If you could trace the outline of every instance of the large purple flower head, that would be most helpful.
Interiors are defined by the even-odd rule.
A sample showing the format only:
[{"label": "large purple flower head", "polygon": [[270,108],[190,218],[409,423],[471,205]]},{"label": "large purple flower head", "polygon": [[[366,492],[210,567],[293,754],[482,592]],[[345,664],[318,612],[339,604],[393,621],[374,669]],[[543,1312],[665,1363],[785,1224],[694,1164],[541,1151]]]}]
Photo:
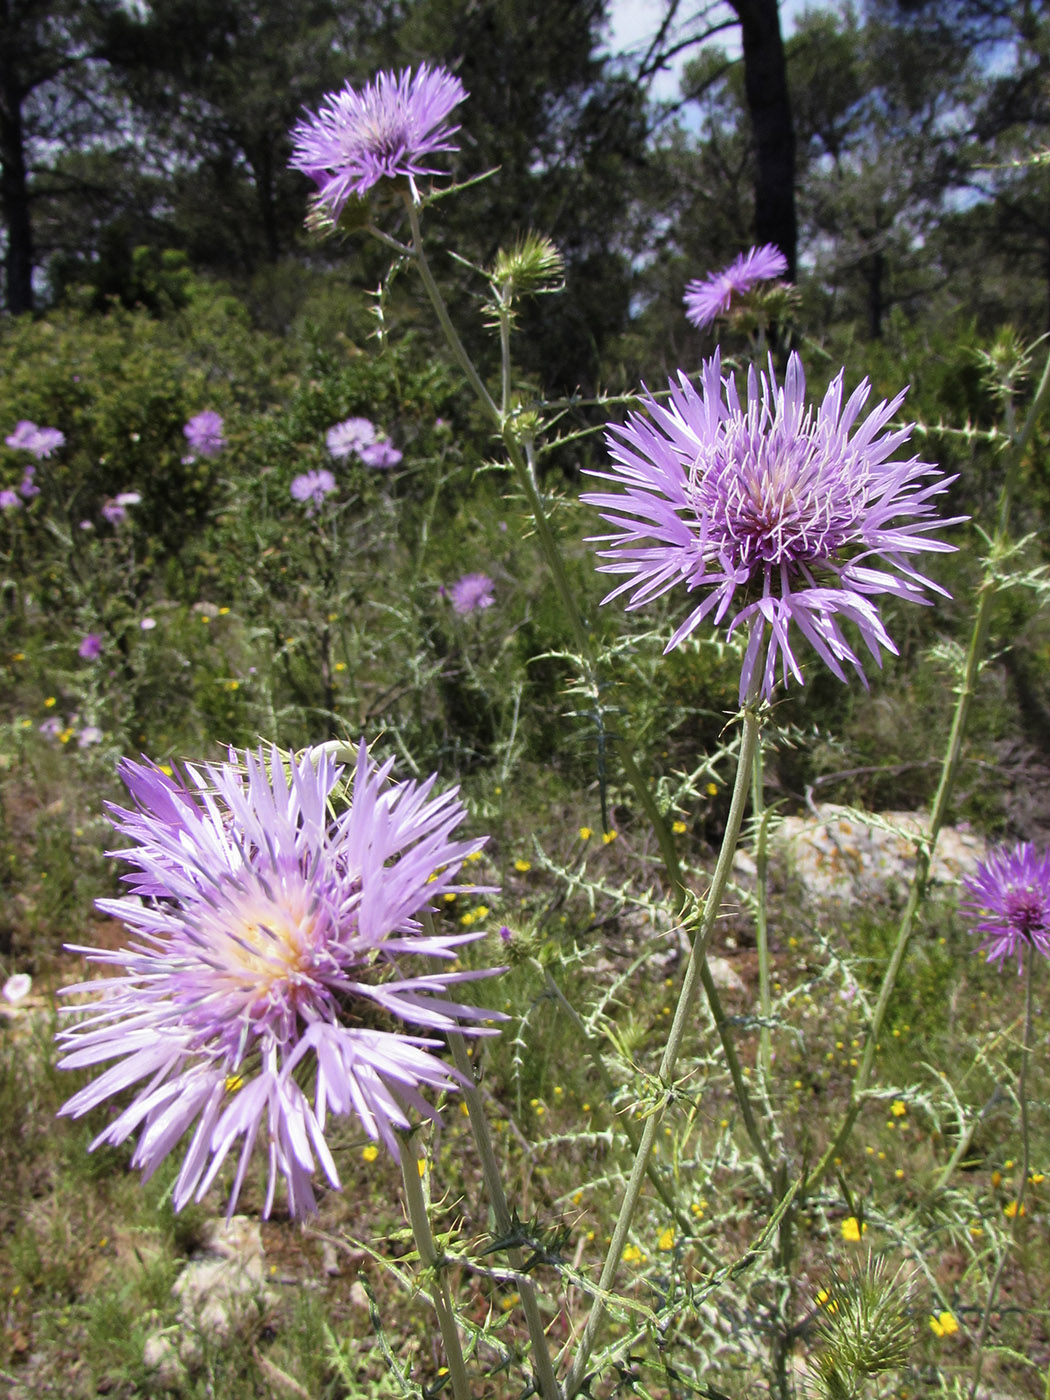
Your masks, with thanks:
[{"label": "large purple flower head", "polygon": [[417,1114],[436,1117],[423,1092],[457,1089],[458,1074],[437,1055],[443,1033],[494,1015],[449,998],[450,989],[486,973],[454,970],[458,946],[482,934],[446,932],[423,918],[446,894],[468,888],[455,882],[461,866],[485,841],[452,838],[465,813],[455,789],[436,794],[434,776],[422,783],[389,781],[390,764],[373,765],[362,742],[348,794],[342,768],[322,749],[291,760],[274,750],[232,754],[228,763],[185,768],[184,779],[169,778],[153,763],[125,760],[121,771],[135,805],[111,810],[123,847],[114,853],[134,866],[125,877],[133,897],[98,901],[100,910],[128,924],[133,939],[122,949],[77,948],[92,961],[120,968],[120,974],[66,990],[95,995],[95,1006],[66,1008],[77,1021],[59,1034],[66,1069],[113,1063],[60,1110],[78,1117],[134,1085],[136,1093],[93,1142],[116,1144],[139,1132],[133,1163],[148,1175],[190,1133],[174,1190],[175,1209],[206,1193],[231,1149],[240,1144],[228,1210],[233,1211],[257,1137],[267,1146],[268,1182],[264,1215],[271,1209],[277,1173],[285,1177],[293,1215],[315,1209],[311,1180],[316,1160],[334,1187],[340,1180],[324,1135],[327,1114],[355,1115],[365,1132],[397,1153],[395,1134]]},{"label": "large purple flower head", "polygon": [[871,385],[865,380],[844,404],[843,372],[836,376],[818,408],[806,407],[802,362],[792,353],[781,386],[770,363],[768,373],[749,368],[743,404],[733,377],[722,378],[718,354],[703,366],[700,390],[681,372],[664,405],[645,395],[647,414],[635,413],[607,434],[613,469],[591,474],[622,489],[583,495],[613,528],[600,570],[628,576],[603,601],[626,594],[633,609],[679,585],[703,595],[670,637],[667,651],[680,644],[709,614],[731,634],[743,624],[752,624],[740,682],[741,701],[749,688],[756,665],[762,667],[762,693],[769,698],[779,671],[804,681],[793,647],[793,627],[841,680],[845,661],[863,678],[861,664],[842,632],[842,621],[853,623],[876,662],[882,649],[897,653],[872,599],[883,593],[926,603],[926,590],[945,591],[916,572],[910,558],[920,551],[948,551],[955,547],[926,537],[929,531],[958,521],[937,519],[933,501],[950,483],[928,462],[893,459],[912,429],[885,430],[905,395],[881,403],[860,420]]},{"label": "large purple flower head", "polygon": [[1027,842],[1010,849],[995,851],[980,864],[973,878],[964,882],[967,895],[962,907],[976,922],[977,931],[985,935],[981,947],[985,949],[990,963],[1017,955],[1019,973],[1023,970],[1024,953],[1027,947],[1047,958],[1050,954],[1050,852],[1038,852]]},{"label": "large purple flower head", "polygon": [[223,433],[224,425],[222,417],[214,410],[205,410],[191,417],[184,426],[183,432],[190,446],[197,455],[207,458],[217,455],[227,445]]},{"label": "large purple flower head", "polygon": [[760,282],[781,276],[787,270],[788,264],[785,255],[773,244],[765,244],[751,249],[738,257],[721,271],[688,283],[684,295],[687,319],[698,328],[704,328],[729,309],[734,297],[744,295]]},{"label": "large purple flower head", "polygon": [[424,64],[414,73],[407,69],[398,74],[382,72],[360,92],[348,84],[339,92],[328,95],[317,113],[293,128],[294,153],[290,165],[308,175],[319,186],[318,202],[335,221],[352,195],[361,197],[383,178],[407,178],[416,197],[415,177],[439,173],[428,160],[436,153],[458,149],[450,139],[460,128],[447,122],[451,110],[468,95],[460,80],[443,68],[431,68]]}]

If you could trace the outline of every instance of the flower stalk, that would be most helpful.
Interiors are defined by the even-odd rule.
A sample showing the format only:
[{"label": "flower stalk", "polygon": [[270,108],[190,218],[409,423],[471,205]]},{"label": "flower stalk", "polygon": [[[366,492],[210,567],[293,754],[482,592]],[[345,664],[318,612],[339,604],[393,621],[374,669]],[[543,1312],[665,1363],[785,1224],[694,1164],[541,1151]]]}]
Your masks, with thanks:
[{"label": "flower stalk", "polygon": [[411,1146],[412,1132],[399,1132],[397,1136],[400,1164],[410,1225],[422,1266],[429,1276],[428,1289],[438,1320],[455,1400],[471,1400],[471,1391],[446,1275],[431,1232],[418,1160]]}]

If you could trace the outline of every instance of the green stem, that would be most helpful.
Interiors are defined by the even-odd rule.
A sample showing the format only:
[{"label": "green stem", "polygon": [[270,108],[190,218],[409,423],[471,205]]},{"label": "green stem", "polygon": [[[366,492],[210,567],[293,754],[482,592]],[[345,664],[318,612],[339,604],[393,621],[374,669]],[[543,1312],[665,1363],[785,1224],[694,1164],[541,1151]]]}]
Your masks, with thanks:
[{"label": "green stem", "polygon": [[[607,1099],[614,1093],[616,1087],[602,1057],[600,1049],[588,1031],[580,1015],[568,1000],[548,969],[537,964],[549,992],[570,1018],[580,1035]],[[672,1217],[684,1237],[692,1239],[695,1246],[711,1265],[719,1263],[717,1257],[704,1242],[695,1236],[695,1225],[682,1209],[660,1172],[655,1162],[650,1159],[647,1170],[648,1177],[659,1198]],[[620,1123],[632,1149],[637,1153],[642,1137],[630,1116],[621,1116]]]},{"label": "green stem", "polygon": [[764,799],[763,764],[761,746],[755,752],[752,781],[752,818],[756,835],[755,859],[756,865],[756,941],[758,956],[759,988],[759,1006],[761,1021],[759,1056],[760,1073],[767,1087],[771,1072],[771,1036],[770,1031],[771,1009],[767,905],[767,816]]},{"label": "green stem", "polygon": [[[512,1233],[513,1223],[494,1150],[481,1094],[474,1077],[473,1068],[462,1034],[450,1031],[448,1038],[455,1066],[462,1078],[462,1091],[479,1156],[498,1235],[505,1238]],[[551,1361],[536,1292],[532,1279],[522,1274],[518,1280],[518,1290],[530,1335],[537,1391],[545,1400],[561,1400],[561,1394]],[[510,1248],[507,1252],[512,1267],[520,1272],[525,1257],[518,1248]]]},{"label": "green stem", "polygon": [[455,1400],[471,1400],[471,1391],[447,1282],[430,1228],[417,1158],[411,1148],[411,1132],[398,1132],[398,1143],[401,1168],[409,1219],[420,1260],[425,1270],[432,1276],[431,1299],[436,1311],[450,1373]]},{"label": "green stem", "polygon": [[996,538],[993,542],[979,590],[979,600],[937,792],[933,804],[928,831],[916,850],[916,867],[893,953],[885,972],[859,1066],[856,1071],[843,1119],[828,1147],[803,1186],[803,1196],[817,1185],[835,1158],[840,1155],[859,1114],[871,1070],[883,1021],[925,894],[934,848],[947,812],[959,768],[968,717],[990,629],[992,606],[996,590],[995,559],[1006,538],[1011,500],[1022,457],[1050,394],[1050,357],[1048,353],[1041,380],[1020,431],[1013,436],[1011,444],[1012,459],[1008,464],[1000,496]]},{"label": "green stem", "polygon": [[984,1349],[991,1323],[991,1315],[998,1297],[999,1289],[1009,1251],[1013,1247],[1023,1212],[1030,1168],[1030,1140],[1027,1085],[1028,1068],[1031,1056],[1033,1021],[1033,968],[1035,959],[1033,946],[1029,943],[1025,951],[1026,996],[1022,1052],[1018,1089],[1022,1132],[1022,1159],[1020,1183],[1015,1200],[1015,1209],[1010,1224],[1009,1237],[1002,1248],[989,1289],[989,1294],[976,1344],[976,1355],[968,1400],[975,1400],[983,1369]]},{"label": "green stem", "polygon": [[413,252],[415,262],[436,315],[450,347],[479,399],[497,426],[502,426],[502,414],[477,371],[450,318],[444,300],[431,271],[424,250],[418,210],[410,195],[405,195],[412,234]]},{"label": "green stem", "polygon": [[[648,1163],[664,1111],[673,1096],[673,1075],[687,1029],[693,1024],[697,984],[706,968],[705,953],[727,883],[745,809],[754,754],[759,741],[760,723],[756,705],[762,670],[758,666],[743,711],[743,725],[736,778],[722,845],[695,935],[673,1020],[657,1073],[663,1097],[646,1115],[637,1153],[605,1259],[598,1287],[603,1296],[613,1285],[640,1197]],[[571,1400],[585,1381],[587,1365],[606,1311],[602,1295],[594,1302],[578,1344],[565,1388],[565,1400]],[[765,1158],[767,1170],[772,1166]]]}]

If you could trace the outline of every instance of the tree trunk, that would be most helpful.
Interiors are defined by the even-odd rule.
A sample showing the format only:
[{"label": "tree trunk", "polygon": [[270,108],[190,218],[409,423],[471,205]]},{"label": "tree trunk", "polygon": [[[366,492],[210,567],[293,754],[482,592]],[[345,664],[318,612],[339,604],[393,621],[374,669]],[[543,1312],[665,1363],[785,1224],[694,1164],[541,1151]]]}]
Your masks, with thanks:
[{"label": "tree trunk", "polygon": [[22,98],[10,58],[0,53],[0,215],[6,228],[5,279],[6,309],[14,315],[33,310],[32,270],[33,260],[30,204],[21,112]]},{"label": "tree trunk", "polygon": [[755,197],[755,242],[775,244],[788,260],[788,279],[796,277],[797,231],[795,204],[795,173],[796,143],[788,88],[783,41],[779,21],[778,0],[728,0],[741,23],[746,96],[756,155]]}]

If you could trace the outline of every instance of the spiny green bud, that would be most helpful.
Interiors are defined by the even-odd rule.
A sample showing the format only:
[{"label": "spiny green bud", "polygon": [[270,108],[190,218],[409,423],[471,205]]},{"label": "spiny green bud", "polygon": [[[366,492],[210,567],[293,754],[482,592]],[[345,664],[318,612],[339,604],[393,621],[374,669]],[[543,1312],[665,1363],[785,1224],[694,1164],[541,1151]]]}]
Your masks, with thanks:
[{"label": "spiny green bud", "polygon": [[517,240],[511,249],[499,249],[488,276],[494,290],[505,298],[512,299],[522,295],[532,295],[560,291],[564,284],[564,264],[561,254],[551,240],[534,232],[529,232]]},{"label": "spiny green bud", "polygon": [[915,1328],[909,1314],[911,1299],[911,1285],[899,1272],[887,1278],[884,1261],[869,1258],[865,1267],[848,1279],[834,1282],[817,1294],[820,1314],[816,1329],[823,1348],[813,1362],[813,1387],[823,1400],[853,1400],[861,1395],[865,1379],[903,1366],[908,1359]]}]

